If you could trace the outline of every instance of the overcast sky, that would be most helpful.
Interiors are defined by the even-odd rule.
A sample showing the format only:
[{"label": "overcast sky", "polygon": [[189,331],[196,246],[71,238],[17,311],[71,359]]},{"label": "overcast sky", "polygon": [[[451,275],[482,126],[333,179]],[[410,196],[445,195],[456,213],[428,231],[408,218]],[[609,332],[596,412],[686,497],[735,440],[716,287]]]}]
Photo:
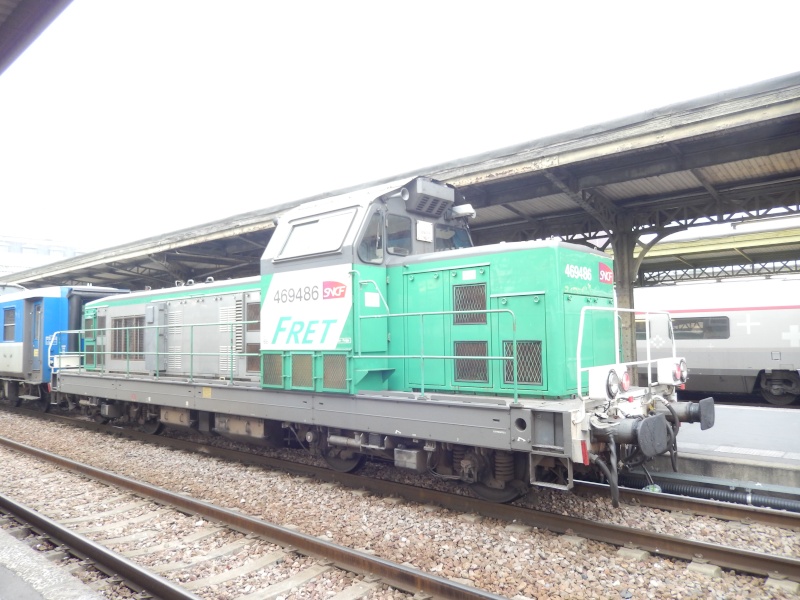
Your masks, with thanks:
[{"label": "overcast sky", "polygon": [[0,78],[0,188],[2,195],[0,235],[59,240],[79,239],[83,251],[104,248],[335,189],[414,170],[768,79],[800,70],[796,37],[800,2],[760,2],[746,7],[730,2],[416,2],[298,2],[175,0],[76,0]]}]

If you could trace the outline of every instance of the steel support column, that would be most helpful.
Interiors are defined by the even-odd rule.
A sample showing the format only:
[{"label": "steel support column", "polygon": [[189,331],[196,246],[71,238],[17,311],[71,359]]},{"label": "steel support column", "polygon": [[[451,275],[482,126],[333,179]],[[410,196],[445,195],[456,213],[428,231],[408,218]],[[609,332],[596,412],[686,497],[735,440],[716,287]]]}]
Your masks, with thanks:
[{"label": "steel support column", "polygon": [[[643,258],[644,250],[639,257],[633,256],[637,245],[638,235],[635,231],[629,230],[619,229],[610,236],[614,257],[614,267],[615,289],[619,308],[634,308],[633,287],[637,272],[637,264]],[[636,357],[635,318],[633,314],[625,312],[620,314],[621,322],[621,342],[625,361],[633,361]]]}]

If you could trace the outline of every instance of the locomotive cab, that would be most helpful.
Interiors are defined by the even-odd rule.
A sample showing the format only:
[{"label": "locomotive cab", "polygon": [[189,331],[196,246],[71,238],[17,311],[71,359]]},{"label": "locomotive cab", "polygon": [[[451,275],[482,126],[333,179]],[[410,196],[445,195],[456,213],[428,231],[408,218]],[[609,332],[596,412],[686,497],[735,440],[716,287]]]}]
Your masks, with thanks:
[{"label": "locomotive cab", "polygon": [[279,226],[262,260],[262,275],[293,270],[301,260],[304,265],[342,263],[371,265],[396,264],[406,257],[469,247],[473,246],[467,225],[467,219],[476,215],[470,204],[453,207],[456,191],[452,188],[420,178],[408,185],[376,197],[373,187],[364,194],[316,201],[297,208],[279,222]]},{"label": "locomotive cab", "polygon": [[454,188],[419,177],[401,188],[395,183],[340,197],[313,202],[294,209],[282,219],[262,259],[262,355],[264,388],[274,388],[357,393],[361,390],[385,390],[390,376],[399,369],[389,355],[403,355],[402,347],[396,352],[390,346],[393,328],[401,326],[390,314],[403,312],[392,297],[394,273],[416,257],[473,247],[467,224],[467,219],[475,214],[469,205],[454,207],[456,192]]},{"label": "locomotive cab", "polygon": [[[357,258],[366,264],[396,263],[406,256],[473,247],[466,221],[470,217],[476,214],[470,205],[453,206],[455,190],[448,187],[436,188],[437,196],[433,196],[430,181],[417,179],[410,188],[406,187],[381,197],[367,208],[365,224],[358,243]],[[415,214],[426,218],[414,219]]]}]

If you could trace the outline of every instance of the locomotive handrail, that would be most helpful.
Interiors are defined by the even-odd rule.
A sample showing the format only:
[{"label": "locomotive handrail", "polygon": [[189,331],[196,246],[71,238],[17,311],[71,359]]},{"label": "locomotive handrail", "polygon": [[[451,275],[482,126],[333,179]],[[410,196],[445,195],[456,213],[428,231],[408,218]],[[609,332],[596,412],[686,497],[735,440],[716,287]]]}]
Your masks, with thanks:
[{"label": "locomotive handrail", "polygon": [[[68,335],[80,335],[82,340],[83,330],[61,330],[52,333],[47,348],[47,363],[51,370],[57,371],[62,367],[55,367],[55,357],[60,356],[64,357],[73,355],[80,356],[81,354],[80,350],[71,352],[65,350],[64,352],[58,351],[53,354],[53,347],[61,334]],[[81,347],[82,343],[78,345]]]},{"label": "locomotive handrail", "polygon": [[[417,354],[363,354],[359,348],[353,348],[353,359],[420,359],[420,386],[421,396],[425,395],[425,375],[424,365],[426,360],[455,360],[508,361],[512,363],[512,387],[513,403],[519,403],[517,324],[515,311],[508,309],[473,310],[412,312],[377,315],[361,315],[358,319],[379,319],[420,317],[420,336],[421,352]],[[124,355],[125,365],[123,373],[128,376],[132,373],[131,366],[132,361],[143,361],[148,356],[189,356],[189,371],[185,375],[191,383],[195,380],[195,359],[201,357],[220,357],[226,354],[229,358],[227,380],[233,382],[236,368],[234,358],[257,356],[261,354],[234,351],[235,328],[260,322],[256,320],[244,321],[224,321],[196,324],[177,324],[133,325],[117,327],[62,331],[54,333],[48,348],[48,361],[54,366],[52,349],[60,333],[80,335],[80,350],[61,354],[83,357],[86,351],[85,344],[88,332],[113,334],[116,330],[125,332],[125,349],[109,348],[107,343],[102,350],[95,349],[94,353],[105,357],[101,365],[87,365],[82,361],[76,367],[82,371],[97,370],[103,373],[109,372],[108,357]],[[424,317],[478,313],[476,314],[508,314],[511,319],[511,356],[481,356],[442,354],[424,354]],[[223,352],[200,352],[194,350],[195,340],[194,332],[196,327],[217,327],[224,326],[228,329],[230,350]],[[159,331],[173,328],[189,328],[190,334],[188,351],[165,351],[160,347],[162,342]],[[139,330],[156,330],[154,351],[132,348],[133,337],[130,333]],[[152,373],[156,379],[163,377],[160,369],[156,368]],[[376,285],[374,281],[366,280],[359,283]]]},{"label": "locomotive handrail", "polygon": [[[576,381],[578,397],[583,401],[589,399],[583,393],[582,375],[594,367],[582,367],[581,362],[585,316],[587,312],[594,311],[613,312],[616,318],[621,313],[645,314],[645,316],[654,315],[663,315],[667,317],[669,328],[673,358],[677,356],[674,336],[672,332],[672,324],[667,311],[648,311],[644,312],[626,308],[614,307],[586,306],[581,308],[578,333],[578,339],[576,353],[577,375]],[[613,363],[625,366],[648,365],[648,387],[652,385],[652,379],[651,366],[658,360],[651,358],[650,335],[650,326],[649,319],[646,319],[646,359]],[[620,357],[619,329],[615,325],[614,330],[614,357]]]},{"label": "locomotive handrail", "polygon": [[[141,356],[144,361],[146,356],[167,356],[174,355],[190,357],[188,379],[191,383],[195,379],[194,362],[195,357],[228,357],[228,373],[226,379],[231,382],[234,380],[235,358],[256,356],[260,354],[234,351],[235,328],[260,322],[256,320],[248,321],[223,321],[195,324],[176,324],[134,325],[104,328],[93,328],[78,330],[67,330],[54,332],[48,346],[48,363],[53,369],[55,362],[54,357],[58,355],[83,357],[86,351],[85,346],[87,332],[101,333],[120,331],[126,332],[124,349],[104,349],[100,351],[95,350],[95,354],[101,354],[104,358],[116,355],[124,355],[125,365],[124,372],[126,376],[131,375],[131,361],[140,359],[132,359],[132,355]],[[229,350],[224,352],[199,352],[194,350],[194,331],[196,327],[219,327],[226,326],[229,334]],[[190,341],[188,351],[164,351],[160,346],[160,329],[190,328]],[[147,351],[143,349],[132,350],[130,331],[156,329],[156,351]],[[75,334],[80,336],[79,350],[72,352],[51,352],[59,334]],[[98,370],[103,373],[110,371],[104,359],[103,364]],[[82,371],[91,370],[81,361],[77,367]],[[153,375],[157,379],[161,377],[160,369],[156,368]]]},{"label": "locomotive handrail", "polygon": [[[377,358],[394,359],[420,359],[420,396],[425,397],[424,363],[426,359],[462,359],[467,360],[471,359],[488,361],[492,360],[511,361],[513,366],[513,404],[519,404],[517,349],[517,329],[516,316],[513,310],[507,309],[473,309],[475,310],[451,311],[432,311],[422,312],[392,313],[384,315],[369,315],[363,316],[359,315],[359,319],[377,319],[397,317],[407,317],[420,316],[420,354],[414,355],[410,354],[396,355],[383,354],[379,355],[364,355],[354,350],[353,359],[362,358],[373,359]],[[445,355],[425,355],[424,350],[424,316],[438,316],[464,314],[500,314],[507,313],[512,318],[512,356],[467,356]]]},{"label": "locomotive handrail", "polygon": [[[376,281],[369,279],[361,280],[359,277],[358,281],[358,285],[362,286],[366,284],[372,284],[376,289],[376,291],[383,305],[387,311],[390,311],[388,304],[385,299]],[[352,271],[353,274],[359,275],[358,271]]]},{"label": "locomotive handrail", "polygon": [[[443,311],[400,313],[392,313],[377,283],[372,279],[360,279],[360,271],[352,270],[350,274],[359,286],[371,284],[375,289],[388,314],[380,315],[360,315],[360,303],[355,302],[354,305],[357,327],[352,357],[356,359],[420,359],[420,396],[425,397],[425,386],[424,367],[425,359],[461,360],[483,360],[487,362],[491,360],[512,361],[513,365],[513,400],[515,404],[519,402],[517,363],[516,316],[510,309],[501,309],[483,310],[479,309],[462,311]],[[477,314],[501,313],[509,313],[512,319],[512,357],[500,356],[474,356],[424,355],[424,317],[435,315]],[[417,355],[396,355],[382,354],[377,356],[373,354],[365,355],[361,353],[361,319],[369,319],[397,317],[410,317],[412,316],[420,316],[420,343],[421,353]]]}]

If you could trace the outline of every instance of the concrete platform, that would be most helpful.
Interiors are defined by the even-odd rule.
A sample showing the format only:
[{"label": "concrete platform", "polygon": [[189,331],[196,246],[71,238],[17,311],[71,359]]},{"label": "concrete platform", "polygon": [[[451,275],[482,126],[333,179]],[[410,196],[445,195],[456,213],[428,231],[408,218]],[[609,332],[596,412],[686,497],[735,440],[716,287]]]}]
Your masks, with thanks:
[{"label": "concrete platform", "polygon": [[[678,439],[679,462],[678,467],[681,473],[747,482],[755,489],[763,486],[800,487],[800,409],[716,406],[716,424],[709,430],[701,431],[699,424],[682,424]],[[652,470],[665,473],[672,472],[669,457],[658,457]]]},{"label": "concrete platform", "polygon": [[0,529],[0,600],[102,600],[103,597],[84,585],[80,581],[49,561],[44,555]]}]

